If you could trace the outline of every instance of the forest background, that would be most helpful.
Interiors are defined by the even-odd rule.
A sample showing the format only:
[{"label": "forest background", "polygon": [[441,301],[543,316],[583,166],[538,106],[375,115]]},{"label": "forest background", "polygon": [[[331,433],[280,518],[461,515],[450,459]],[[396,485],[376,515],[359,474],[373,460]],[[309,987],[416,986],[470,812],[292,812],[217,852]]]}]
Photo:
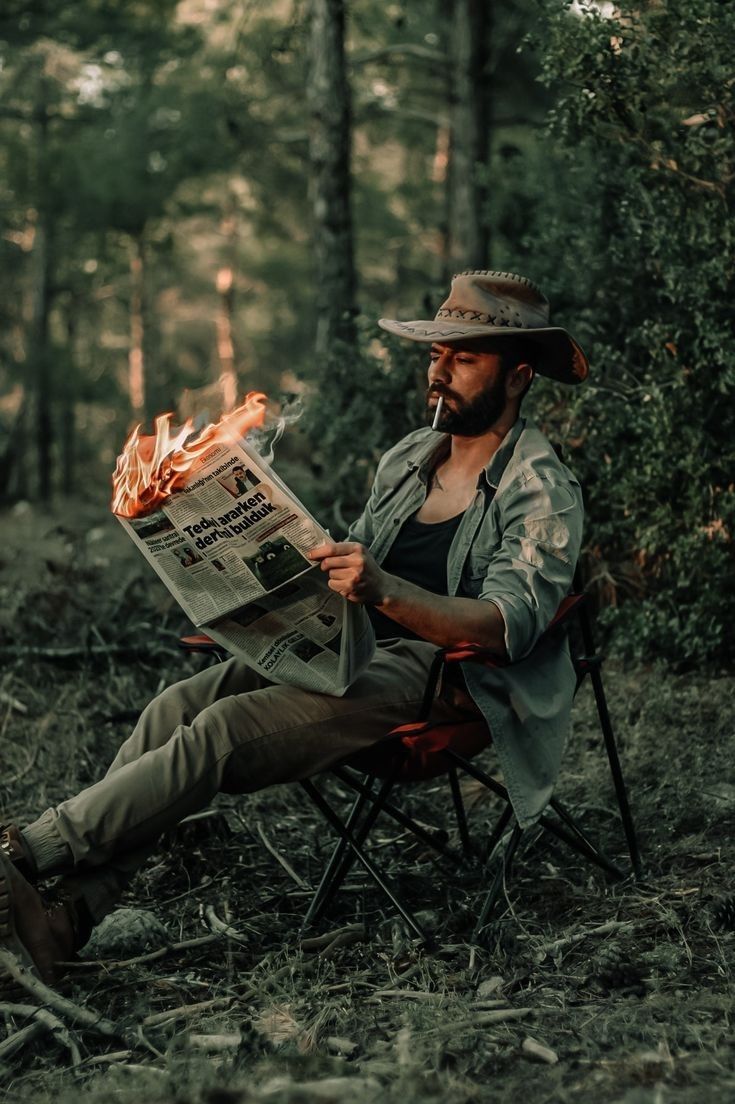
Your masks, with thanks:
[{"label": "forest background", "polygon": [[[382,451],[424,421],[425,350],[385,337],[375,319],[433,317],[455,272],[468,268],[511,270],[536,280],[591,358],[590,381],[575,389],[537,380],[526,410],[559,445],[585,488],[587,518],[581,568],[608,640],[605,683],[642,853],[643,878],[608,883],[542,833],[526,838],[488,947],[471,936],[488,885],[483,863],[443,861],[391,824],[377,823],[377,859],[437,940],[433,950],[418,948],[357,871],[315,936],[302,938],[300,923],[333,844],[299,786],[225,797],[165,835],[109,920],[59,985],[71,1006],[33,995],[0,998],[0,1085],[7,1104],[109,1101],[202,1104],[324,1101],[391,1104],[512,1104],[524,1099],[562,1104],[720,1104],[735,1093],[733,843],[735,836],[732,534],[735,526],[735,369],[732,358],[735,5],[719,0],[646,0],[618,4],[555,0],[272,0],[1,0],[0,26],[0,817],[22,824],[100,778],[147,701],[196,666],[176,648],[183,615],[109,513],[111,469],[131,427],[167,410],[215,418],[248,390],[265,390],[290,423],[275,452],[276,469],[336,535],[360,510]],[[628,869],[593,697],[587,683],[578,692],[560,790],[599,845]],[[459,850],[440,779],[404,795],[414,813]],[[462,782],[473,841],[490,839],[498,809]],[[337,804],[347,798],[335,779],[321,781]]]},{"label": "forest background", "polygon": [[613,6],[545,0],[364,3],[187,0],[9,3],[0,11],[0,289],[0,495],[6,504],[63,495],[102,500],[117,453],[133,423],[170,409],[206,408],[214,418],[236,393],[262,388],[276,401],[300,399],[306,413],[280,446],[278,465],[294,488],[336,533],[361,509],[380,453],[423,418],[423,352],[381,338],[375,317],[432,317],[454,271],[478,267],[517,271],[538,282],[551,300],[554,320],[572,329],[591,357],[591,381],[574,391],[544,381],[531,392],[530,413],[561,446],[586,490],[588,523],[582,566],[620,651],[635,658],[661,656],[680,667],[731,659],[735,590],[731,568],[735,515],[732,326],[733,280],[733,6],[713,0],[658,0]]}]

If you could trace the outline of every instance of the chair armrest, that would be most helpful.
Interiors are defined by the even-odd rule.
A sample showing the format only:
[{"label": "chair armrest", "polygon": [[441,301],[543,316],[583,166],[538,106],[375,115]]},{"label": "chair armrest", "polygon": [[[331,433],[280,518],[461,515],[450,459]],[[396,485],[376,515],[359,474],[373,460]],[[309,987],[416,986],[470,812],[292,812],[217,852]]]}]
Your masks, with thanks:
[{"label": "chair armrest", "polygon": [[450,648],[442,649],[440,653],[444,664],[450,664],[462,662],[477,662],[492,667],[500,667],[507,666],[508,662],[491,649],[472,642],[463,642]]},{"label": "chair armrest", "polygon": [[205,653],[209,654],[223,651],[222,647],[210,637],[204,634],[196,634],[179,637],[178,646],[184,651],[192,653],[197,652]]}]

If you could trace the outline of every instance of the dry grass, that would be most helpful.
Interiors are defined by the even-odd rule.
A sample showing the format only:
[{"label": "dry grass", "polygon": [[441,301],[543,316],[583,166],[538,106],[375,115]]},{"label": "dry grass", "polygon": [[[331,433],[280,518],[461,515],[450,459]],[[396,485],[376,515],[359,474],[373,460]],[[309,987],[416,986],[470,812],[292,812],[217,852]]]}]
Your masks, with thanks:
[{"label": "dry grass", "polygon": [[[340,938],[300,945],[299,923],[330,843],[300,788],[281,788],[218,804],[212,815],[177,829],[137,878],[125,903],[149,910],[165,925],[172,944],[209,936],[220,919],[232,930],[153,960],[74,968],[61,990],[68,999],[113,1021],[122,1037],[110,1041],[85,1028],[70,1028],[81,1054],[75,1067],[64,1035],[44,1030],[0,1067],[5,1100],[155,1102],[242,1104],[251,1100],[431,1102],[510,1101],[651,1104],[735,1099],[732,959],[735,934],[714,928],[715,906],[731,892],[735,786],[730,783],[735,713],[732,674],[674,676],[656,669],[625,672],[610,664],[606,682],[644,852],[646,881],[612,884],[545,839],[538,839],[521,854],[493,951],[472,949],[468,940],[482,892],[480,870],[437,863],[389,822],[378,830],[379,858],[438,937],[432,954],[419,950],[360,876],[355,874],[320,931],[347,929]],[[127,719],[183,667],[172,643],[180,627],[177,612],[104,514],[89,507],[78,530],[60,529],[57,518],[22,512],[2,518],[3,530],[13,534],[4,554],[0,624],[0,741],[2,813],[23,820],[96,778],[127,731]],[[583,691],[576,712],[562,793],[612,854],[625,857],[603,758],[597,745],[592,699]],[[422,821],[445,825],[449,791],[437,782],[410,797]],[[22,654],[31,646],[78,649],[64,664]],[[470,813],[473,832],[482,837],[493,815],[491,803],[477,800]],[[559,1056],[549,1065],[523,1048],[529,1036]],[[28,1020],[6,1016],[6,1037]]]}]

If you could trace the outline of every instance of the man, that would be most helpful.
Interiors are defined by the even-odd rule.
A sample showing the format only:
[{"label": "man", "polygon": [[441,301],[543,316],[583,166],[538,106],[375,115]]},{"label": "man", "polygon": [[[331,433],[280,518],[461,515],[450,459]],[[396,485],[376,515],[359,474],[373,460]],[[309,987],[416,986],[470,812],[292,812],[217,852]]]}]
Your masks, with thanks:
[{"label": "man", "polygon": [[[583,381],[589,368],[580,347],[565,331],[548,325],[548,302],[530,280],[501,272],[468,272],[454,278],[450,294],[433,321],[379,323],[387,331],[430,345],[427,403],[429,421],[443,399],[437,434],[428,426],[410,434],[382,457],[367,506],[344,542],[327,543],[311,553],[335,591],[368,608],[378,639],[374,660],[341,698],[270,684],[235,658],[171,687],[149,704],[103,780],[48,811],[22,830],[9,824],[0,836],[0,940],[48,980],[111,907],[164,830],[209,802],[217,792],[242,793],[315,774],[380,740],[395,725],[415,719],[436,647],[474,640],[509,660],[511,665],[493,670],[467,664],[461,684],[446,687],[434,701],[432,717],[449,721],[473,707],[487,719],[518,821],[524,827],[538,818],[552,793],[575,685],[567,645],[547,638],[524,664],[570,586],[582,536],[581,490],[544,437],[520,417],[521,402],[537,372],[571,384]],[[62,874],[60,903],[48,909],[32,882]]]},{"label": "man", "polygon": [[232,468],[232,475],[235,479],[235,483],[238,495],[243,496],[247,494],[251,488],[256,485],[257,481],[254,477],[250,469],[245,470],[242,466],[237,466]]}]

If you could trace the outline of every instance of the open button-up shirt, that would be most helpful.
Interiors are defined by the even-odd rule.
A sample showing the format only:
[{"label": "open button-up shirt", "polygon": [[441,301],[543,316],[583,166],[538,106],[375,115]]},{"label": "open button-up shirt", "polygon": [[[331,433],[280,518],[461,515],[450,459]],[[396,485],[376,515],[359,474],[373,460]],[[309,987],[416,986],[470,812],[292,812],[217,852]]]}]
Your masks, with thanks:
[{"label": "open button-up shirt", "polygon": [[[540,817],[553,792],[568,729],[576,679],[566,640],[549,638],[534,648],[571,586],[582,535],[583,509],[580,486],[539,430],[519,418],[478,478],[477,490],[456,532],[447,560],[447,595],[493,602],[503,615],[509,666],[493,668],[471,663],[461,664],[467,689],[489,725],[504,778],[520,826],[527,827]],[[449,438],[425,427],[408,435],[381,458],[366,509],[350,530],[348,539],[367,545],[378,563],[384,560],[403,522],[415,513],[425,499],[430,473],[449,448]]]}]

